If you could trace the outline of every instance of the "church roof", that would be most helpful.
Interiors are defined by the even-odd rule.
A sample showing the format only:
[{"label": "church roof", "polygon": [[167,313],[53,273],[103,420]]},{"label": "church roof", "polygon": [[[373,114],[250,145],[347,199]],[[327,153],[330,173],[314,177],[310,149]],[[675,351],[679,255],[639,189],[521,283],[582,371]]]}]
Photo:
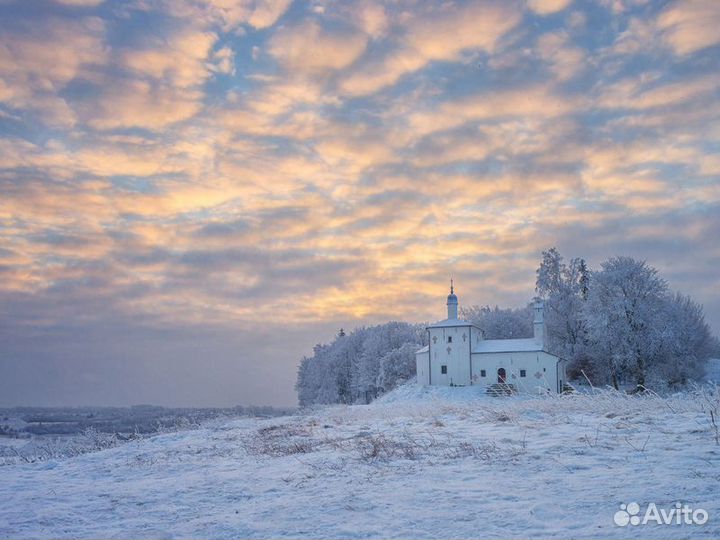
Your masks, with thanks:
[{"label": "church roof", "polygon": [[[480,340],[472,350],[472,354],[516,352],[545,352],[542,346],[537,343],[534,338],[525,338],[521,339],[508,339]],[[441,324],[449,321],[441,321],[432,327],[461,326],[467,326],[472,324],[466,321],[456,320],[453,322],[464,323],[452,325]],[[415,352],[417,354],[429,352],[429,346],[425,346]]]},{"label": "church roof", "polygon": [[471,322],[463,320],[457,319],[444,319],[446,320],[439,321],[428,326],[428,328],[454,327],[469,326],[475,326]]},{"label": "church roof", "polygon": [[534,338],[524,338],[522,339],[506,339],[480,340],[473,349],[472,353],[517,352],[538,352],[543,351],[543,347],[536,342]]}]

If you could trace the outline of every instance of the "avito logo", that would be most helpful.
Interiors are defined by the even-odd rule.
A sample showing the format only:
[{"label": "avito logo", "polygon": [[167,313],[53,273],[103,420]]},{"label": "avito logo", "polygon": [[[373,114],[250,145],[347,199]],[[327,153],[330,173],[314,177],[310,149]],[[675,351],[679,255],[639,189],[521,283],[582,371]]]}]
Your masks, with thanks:
[{"label": "avito logo", "polygon": [[620,510],[615,513],[614,518],[615,524],[622,527],[629,525],[636,526],[651,523],[670,525],[703,525],[708,522],[709,516],[707,511],[700,508],[694,509],[687,505],[679,502],[675,504],[673,508],[668,509],[662,508],[658,508],[656,504],[651,502],[641,517],[641,510],[640,505],[636,502],[620,505]]}]

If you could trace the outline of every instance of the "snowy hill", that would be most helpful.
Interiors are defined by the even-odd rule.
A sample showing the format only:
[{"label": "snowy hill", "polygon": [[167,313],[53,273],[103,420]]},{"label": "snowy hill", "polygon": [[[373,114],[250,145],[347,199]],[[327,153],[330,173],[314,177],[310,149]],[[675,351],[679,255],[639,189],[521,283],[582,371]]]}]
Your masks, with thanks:
[{"label": "snowy hill", "polygon": [[[720,503],[717,488],[720,477],[720,448],[707,410],[720,407],[718,391],[661,397],[633,397],[612,393],[541,398],[489,398],[471,388],[422,389],[409,384],[368,406],[335,406],[286,417],[216,421],[196,430],[165,434],[65,460],[0,467],[0,537],[29,538],[163,537],[412,538],[504,537],[715,538],[720,535]],[[612,518],[622,505],[634,502],[670,510],[677,501],[708,511],[709,521],[703,525],[615,525]]]}]

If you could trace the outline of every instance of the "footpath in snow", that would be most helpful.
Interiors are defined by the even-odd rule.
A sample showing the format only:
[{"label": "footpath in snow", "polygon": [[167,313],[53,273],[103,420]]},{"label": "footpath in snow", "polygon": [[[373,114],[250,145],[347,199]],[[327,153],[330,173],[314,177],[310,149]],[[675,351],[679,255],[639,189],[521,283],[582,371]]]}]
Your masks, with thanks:
[{"label": "footpath in snow", "polygon": [[[280,538],[522,538],[526,537],[579,538],[715,538],[720,537],[720,441],[708,411],[720,408],[718,390],[713,388],[661,398],[656,396],[626,396],[612,392],[573,396],[488,398],[473,388],[420,388],[408,384],[368,406],[334,406],[272,419],[245,418],[209,424],[201,429],[161,435],[70,459],[0,466],[0,537],[25,538]],[[705,525],[616,525],[613,519],[620,505],[638,503],[640,517],[651,502],[667,511],[678,502],[707,511],[709,518]]]}]

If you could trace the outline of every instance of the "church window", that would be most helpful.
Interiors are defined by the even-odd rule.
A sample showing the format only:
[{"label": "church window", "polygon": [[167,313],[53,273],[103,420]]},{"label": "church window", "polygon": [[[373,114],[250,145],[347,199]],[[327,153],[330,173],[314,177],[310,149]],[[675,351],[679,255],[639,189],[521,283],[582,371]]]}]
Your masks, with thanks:
[{"label": "church window", "polygon": [[447,367],[446,365],[442,365],[441,368],[441,374],[447,374]]},{"label": "church window", "polygon": [[482,377],[486,377],[486,370],[481,370],[480,372],[480,376]]},{"label": "church window", "polygon": [[447,342],[450,343],[452,343],[452,336],[448,336]]},{"label": "church window", "polygon": [[520,377],[526,377],[526,370],[522,369],[524,370],[520,370]]}]

